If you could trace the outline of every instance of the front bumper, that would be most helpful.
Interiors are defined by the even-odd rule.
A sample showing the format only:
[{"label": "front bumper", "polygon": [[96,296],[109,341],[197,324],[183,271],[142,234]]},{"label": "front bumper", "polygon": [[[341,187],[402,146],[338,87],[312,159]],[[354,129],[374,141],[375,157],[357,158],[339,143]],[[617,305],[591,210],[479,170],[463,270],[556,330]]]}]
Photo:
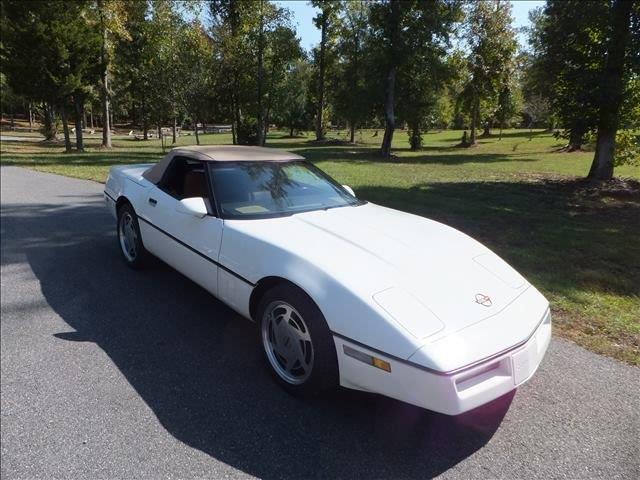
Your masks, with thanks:
[{"label": "front bumper", "polygon": [[[473,409],[489,402],[509,392],[525,382],[535,373],[548,347],[551,336],[551,315],[547,310],[543,320],[525,343],[473,366],[448,373],[436,372],[405,361],[388,357],[380,353],[336,336],[334,338],[338,355],[340,374],[340,382],[343,387],[377,393],[424,408],[449,415],[457,415]],[[388,372],[374,367],[355,358],[343,354],[345,346],[388,362],[392,369]]]},{"label": "front bumper", "polygon": [[115,219],[117,219],[117,214],[116,203],[113,197],[105,190],[103,193],[104,198],[106,207]]}]

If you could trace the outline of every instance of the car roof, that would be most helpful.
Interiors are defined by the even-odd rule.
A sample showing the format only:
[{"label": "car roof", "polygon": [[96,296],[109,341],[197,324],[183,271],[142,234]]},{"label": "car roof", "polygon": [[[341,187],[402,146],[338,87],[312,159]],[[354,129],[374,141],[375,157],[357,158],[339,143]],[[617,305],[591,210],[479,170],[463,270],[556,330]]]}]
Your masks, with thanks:
[{"label": "car roof", "polygon": [[274,161],[303,160],[304,158],[298,155],[283,150],[271,148],[254,146],[230,145],[194,145],[190,146],[178,147],[172,150],[188,153],[197,153],[200,160],[217,161]]},{"label": "car roof", "polygon": [[177,156],[184,156],[202,161],[221,162],[256,161],[275,162],[304,160],[304,157],[283,150],[271,148],[252,146],[230,145],[193,145],[191,146],[183,146],[174,148],[159,162],[144,172],[143,177],[156,184],[160,181],[172,159]]}]

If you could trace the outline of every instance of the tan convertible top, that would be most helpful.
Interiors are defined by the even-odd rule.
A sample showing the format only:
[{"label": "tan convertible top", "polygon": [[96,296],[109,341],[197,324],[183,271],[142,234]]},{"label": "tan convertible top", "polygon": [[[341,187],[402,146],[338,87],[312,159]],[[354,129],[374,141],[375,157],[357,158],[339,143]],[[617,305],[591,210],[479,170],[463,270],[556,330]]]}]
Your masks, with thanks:
[{"label": "tan convertible top", "polygon": [[304,158],[298,155],[278,149],[260,147],[232,145],[203,145],[201,146],[186,146],[174,148],[161,160],[143,173],[143,177],[155,184],[160,181],[172,159],[176,156],[183,156],[197,160],[217,162],[242,161],[280,161],[303,160]]}]

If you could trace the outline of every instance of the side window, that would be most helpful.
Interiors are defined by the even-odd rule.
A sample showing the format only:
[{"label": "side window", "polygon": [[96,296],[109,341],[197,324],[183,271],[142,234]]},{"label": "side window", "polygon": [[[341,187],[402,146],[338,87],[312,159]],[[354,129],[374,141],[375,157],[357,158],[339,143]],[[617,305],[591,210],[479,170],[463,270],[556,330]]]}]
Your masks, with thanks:
[{"label": "side window", "polygon": [[207,179],[204,162],[182,157],[175,157],[158,186],[158,187],[168,194],[179,200],[186,198],[201,197],[208,201],[209,193],[207,186]]}]

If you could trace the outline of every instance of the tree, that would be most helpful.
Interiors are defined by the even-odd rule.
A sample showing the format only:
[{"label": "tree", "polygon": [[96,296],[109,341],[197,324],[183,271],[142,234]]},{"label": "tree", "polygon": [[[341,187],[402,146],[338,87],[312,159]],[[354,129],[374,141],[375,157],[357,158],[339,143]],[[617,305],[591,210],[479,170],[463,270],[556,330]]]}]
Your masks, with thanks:
[{"label": "tree", "polygon": [[[59,109],[63,122],[66,151],[71,151],[72,147],[69,134],[68,115],[70,102],[73,96],[77,106],[88,86],[95,78],[95,60],[97,53],[98,39],[86,18],[88,2],[80,1],[69,3],[62,1],[34,1],[30,2],[8,1],[3,3],[3,14],[2,31],[3,43],[2,68],[9,84],[15,92],[34,102],[44,102],[45,136],[49,139],[55,138],[54,107]],[[76,123],[77,148],[83,149],[81,123]]]},{"label": "tree", "polygon": [[610,17],[606,63],[602,76],[599,94],[599,116],[596,149],[592,165],[588,176],[593,179],[608,180],[613,177],[616,135],[620,121],[620,114],[625,86],[624,80],[625,74],[625,58],[629,53],[629,34],[633,1],[613,0]]},{"label": "tree", "polygon": [[468,59],[470,75],[470,81],[465,92],[471,112],[471,132],[469,146],[477,145],[477,128],[483,116],[485,121],[485,134],[489,134],[489,127],[497,106],[497,96],[506,83],[516,49],[517,43],[512,25],[511,6],[509,2],[498,0],[474,2],[468,6],[465,30],[465,36],[469,49]]},{"label": "tree", "polygon": [[[444,59],[445,47],[448,43],[453,24],[459,17],[458,1],[409,1],[387,0],[372,5],[370,19],[374,47],[379,53],[379,62],[383,72],[384,97],[383,108],[385,123],[385,131],[381,148],[381,154],[388,159],[391,155],[391,145],[396,124],[396,106],[397,80],[400,79],[400,87],[407,97],[411,95],[419,96],[429,80],[439,78],[439,71]],[[431,107],[430,94],[420,100],[422,110]],[[412,112],[415,129],[423,113]],[[427,68],[431,70],[418,78],[414,75],[422,68]],[[405,75],[403,71],[411,72]]]},{"label": "tree", "polygon": [[519,70],[519,82],[523,100],[523,107],[524,123],[531,127],[536,123],[543,123],[548,130],[553,130],[555,126],[551,108],[554,85],[553,79],[545,69],[544,61],[541,55],[543,48],[541,44],[545,19],[543,6],[529,11],[529,26],[524,29],[528,39],[529,49],[523,50],[517,55],[517,62]]},{"label": "tree", "polygon": [[301,58],[293,63],[288,69],[281,82],[277,84],[273,94],[274,99],[273,118],[277,125],[287,128],[291,137],[304,130],[309,129],[314,113],[307,108],[309,104],[309,91],[311,70],[311,66],[307,59]]},{"label": "tree", "polygon": [[512,120],[518,111],[518,107],[515,89],[516,85],[509,82],[504,85],[499,94],[495,116],[498,122],[500,130],[500,134],[499,138],[501,141],[502,135],[502,131]]},{"label": "tree", "polygon": [[596,129],[598,115],[597,92],[600,87],[601,76],[606,52],[606,47],[601,39],[607,23],[609,2],[605,0],[589,2],[587,9],[584,2],[576,0],[549,0],[541,12],[532,17],[533,24],[530,34],[530,41],[537,66],[539,77],[547,78],[541,82],[546,91],[551,97],[551,105],[563,128],[562,136],[568,139],[567,151],[580,150],[587,135]]},{"label": "tree", "polygon": [[281,8],[268,1],[250,2],[217,0],[210,2],[210,12],[213,19],[212,35],[221,61],[221,68],[226,72],[226,78],[232,78],[223,89],[227,91],[231,99],[234,142],[242,144],[265,144],[272,90],[286,65],[300,54],[299,44],[290,25],[288,9]]},{"label": "tree", "polygon": [[125,28],[126,10],[126,3],[122,0],[96,0],[95,9],[95,20],[101,36],[99,64],[100,68],[100,78],[102,109],[102,148],[112,148],[111,140],[110,91],[109,80],[114,44],[118,38],[131,39]]},{"label": "tree", "polygon": [[532,137],[532,130],[531,130],[536,123],[540,122],[549,117],[550,107],[548,100],[545,96],[536,94],[532,95],[529,95],[524,104],[523,111],[525,123],[530,128],[530,140]]},{"label": "tree", "polygon": [[182,109],[190,115],[195,131],[196,143],[200,144],[198,129],[198,123],[204,121],[211,108],[212,98],[214,94],[216,69],[212,41],[198,20],[182,27],[178,45],[181,79],[178,83],[177,94]]},{"label": "tree", "polygon": [[334,108],[337,115],[347,120],[350,133],[350,143],[355,141],[355,129],[370,116],[372,108],[372,94],[368,77],[368,53],[369,29],[368,24],[369,4],[362,0],[358,1],[346,1],[340,11],[341,15],[337,30],[337,64],[332,87],[334,102]]},{"label": "tree", "polygon": [[[264,108],[263,121],[263,125],[264,132],[262,138],[262,144],[264,144],[271,118],[273,108],[278,100],[283,101],[281,84],[283,83],[286,77],[293,69],[298,61],[302,59],[304,55],[294,30],[287,25],[279,24],[267,34],[267,42],[268,46],[265,56],[265,85],[264,89],[266,98],[263,103]],[[295,95],[295,91],[289,90],[285,95]]]},{"label": "tree", "polygon": [[325,77],[327,66],[327,49],[329,48],[330,40],[335,31],[337,17],[341,7],[341,2],[332,0],[312,0],[311,4],[315,7],[320,8],[320,13],[313,19],[315,27],[321,30],[321,37],[318,55],[318,74],[317,97],[316,130],[316,140],[320,140],[324,139],[324,130],[323,121],[325,105]]},{"label": "tree", "polygon": [[129,34],[129,38],[118,37],[114,53],[114,83],[118,91],[116,96],[120,98],[120,103],[126,103],[130,106],[129,113],[133,124],[141,124],[143,132],[143,138],[147,141],[150,120],[151,88],[151,80],[153,73],[150,68],[154,54],[151,42],[151,25],[147,17],[150,13],[149,2],[145,1],[126,2],[125,29]]}]

